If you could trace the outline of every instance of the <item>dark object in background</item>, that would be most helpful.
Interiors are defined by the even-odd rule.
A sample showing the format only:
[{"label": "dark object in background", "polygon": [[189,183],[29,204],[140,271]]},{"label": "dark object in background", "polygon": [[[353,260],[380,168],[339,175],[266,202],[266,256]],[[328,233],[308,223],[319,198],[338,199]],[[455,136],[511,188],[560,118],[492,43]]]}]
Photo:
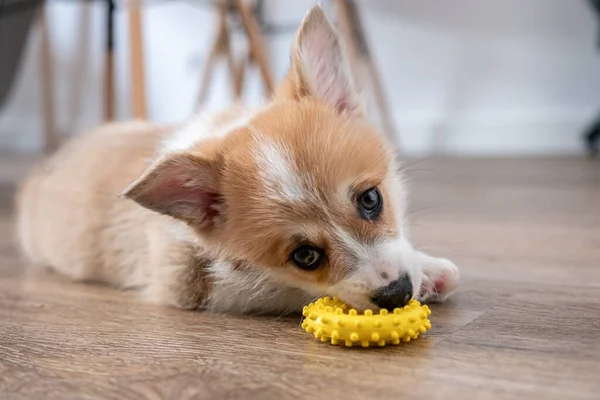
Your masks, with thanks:
[{"label": "dark object in background", "polygon": [[42,0],[0,0],[0,61],[0,100],[0,110],[2,109],[7,99],[12,87],[21,59],[30,28],[32,27],[39,7],[42,3]]},{"label": "dark object in background", "polygon": [[[588,150],[590,156],[594,157],[598,155],[600,151],[600,117],[598,117],[585,134],[585,139]],[[587,0],[593,9],[597,16],[600,24],[600,0]],[[600,27],[599,25],[598,42],[598,46],[600,49]]]},{"label": "dark object in background", "polygon": [[594,122],[594,123],[587,131],[585,134],[585,138],[588,151],[591,157],[595,157],[599,154],[600,150],[600,118]]},{"label": "dark object in background", "polygon": [[[600,0],[588,0],[589,3],[593,9],[596,13],[598,18],[600,19]],[[598,45],[600,49],[600,27],[599,25],[598,36]]]}]

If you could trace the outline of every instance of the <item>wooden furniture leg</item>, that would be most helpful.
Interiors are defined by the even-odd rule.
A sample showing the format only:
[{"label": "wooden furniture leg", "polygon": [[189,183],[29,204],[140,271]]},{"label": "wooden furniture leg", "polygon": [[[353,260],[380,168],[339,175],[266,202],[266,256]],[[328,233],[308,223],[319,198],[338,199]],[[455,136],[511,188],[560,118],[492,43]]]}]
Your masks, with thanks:
[{"label": "wooden furniture leg", "polygon": [[64,134],[73,135],[77,129],[77,125],[82,108],[86,106],[84,98],[89,92],[85,84],[86,74],[90,66],[90,36],[92,28],[90,22],[92,10],[92,6],[88,1],[78,3],[79,12],[77,18],[77,25],[72,34],[76,39],[76,43],[74,49],[73,69],[69,77],[68,92],[68,104],[67,108],[68,114],[68,118],[65,125],[61,126],[61,130]]},{"label": "wooden furniture leg", "polygon": [[354,0],[336,0],[336,6],[340,31],[345,40],[346,45],[349,55],[351,68],[353,73],[357,79],[359,86],[363,87],[365,78],[369,80],[372,89],[382,126],[386,134],[395,145],[399,147],[399,139],[389,109],[379,72],[372,57],[366,38],[365,32],[360,18],[360,14],[357,6]]},{"label": "wooden furniture leg", "polygon": [[50,46],[49,30],[47,21],[45,4],[41,4],[38,19],[39,20],[41,37],[40,44],[40,69],[42,92],[42,102],[44,126],[44,150],[48,153],[53,151],[57,148],[59,141],[59,135],[55,128],[54,107],[53,77],[52,58],[52,54]]},{"label": "wooden furniture leg", "polygon": [[132,112],[134,118],[146,119],[147,117],[145,92],[144,75],[142,37],[142,27],[140,5],[140,0],[129,0],[129,29],[130,51],[130,68],[131,82]]},{"label": "wooden furniture leg", "polygon": [[200,86],[196,102],[196,107],[198,108],[202,107],[205,103],[208,96],[208,92],[212,78],[217,56],[216,52],[213,49],[210,53],[206,61],[200,83]]},{"label": "wooden furniture leg", "polygon": [[349,8],[344,0],[335,0],[336,11],[337,15],[337,25],[339,32],[343,39],[351,70],[358,86],[363,87],[363,72],[359,66],[360,56],[356,42],[355,33],[352,24],[352,19]]},{"label": "wooden furniture leg", "polygon": [[[201,80],[196,105],[200,107],[205,103],[217,58],[224,58],[227,64],[234,94],[236,100],[242,96],[245,78],[245,69],[253,64],[257,64],[265,90],[269,96],[274,90],[273,76],[269,65],[266,48],[258,23],[251,10],[246,3],[240,0],[220,0],[218,4],[219,9],[216,35],[207,60]],[[239,14],[247,39],[248,49],[246,56],[237,63],[232,53],[230,35],[227,17],[229,10]]]},{"label": "wooden furniture leg", "polygon": [[242,0],[232,0],[235,8],[239,14],[249,42],[249,49],[252,61],[257,63],[267,94],[273,93],[274,87],[274,79],[270,67],[266,49],[266,45],[258,24],[255,17],[247,3]]},{"label": "wooden furniture leg", "polygon": [[378,108],[383,128],[388,136],[396,146],[399,146],[399,141],[398,134],[394,125],[389,109],[388,102],[385,95],[385,91],[382,84],[380,74],[372,58],[369,58],[366,62],[366,67],[371,83],[375,100],[376,106]]},{"label": "wooden furniture leg", "polygon": [[115,4],[114,0],[106,0],[107,6],[107,19],[105,51],[104,68],[105,75],[104,78],[104,117],[105,121],[110,121],[114,119],[114,24]]},{"label": "wooden furniture leg", "polygon": [[224,58],[227,64],[235,98],[237,99],[241,96],[242,90],[241,81],[239,75],[239,69],[232,54],[230,37],[227,19],[227,8],[228,4],[224,1],[218,2],[218,12],[217,31],[206,62],[200,84],[196,105],[199,109],[206,101],[214,70],[216,63],[219,58]]}]

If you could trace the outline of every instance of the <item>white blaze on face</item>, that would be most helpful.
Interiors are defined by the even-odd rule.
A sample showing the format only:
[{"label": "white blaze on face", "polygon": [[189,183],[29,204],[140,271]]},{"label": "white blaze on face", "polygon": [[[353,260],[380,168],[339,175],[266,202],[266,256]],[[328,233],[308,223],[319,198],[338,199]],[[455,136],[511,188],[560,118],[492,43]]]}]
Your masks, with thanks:
[{"label": "white blaze on face", "polygon": [[259,173],[263,184],[267,191],[267,195],[274,200],[286,202],[299,202],[306,199],[307,195],[301,180],[296,170],[290,151],[282,145],[275,143],[272,139],[262,136],[256,131],[254,137],[256,144],[256,148],[254,152],[255,158],[259,168]]}]

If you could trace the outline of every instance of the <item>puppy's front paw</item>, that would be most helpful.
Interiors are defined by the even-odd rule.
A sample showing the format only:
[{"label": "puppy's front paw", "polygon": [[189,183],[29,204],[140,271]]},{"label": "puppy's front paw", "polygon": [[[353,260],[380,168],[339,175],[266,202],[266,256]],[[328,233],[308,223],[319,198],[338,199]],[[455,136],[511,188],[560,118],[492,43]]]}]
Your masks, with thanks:
[{"label": "puppy's front paw", "polygon": [[427,256],[428,260],[423,266],[423,278],[417,300],[424,302],[441,302],[447,299],[450,294],[457,288],[459,281],[459,271],[455,264],[448,260],[443,258],[438,258]]}]

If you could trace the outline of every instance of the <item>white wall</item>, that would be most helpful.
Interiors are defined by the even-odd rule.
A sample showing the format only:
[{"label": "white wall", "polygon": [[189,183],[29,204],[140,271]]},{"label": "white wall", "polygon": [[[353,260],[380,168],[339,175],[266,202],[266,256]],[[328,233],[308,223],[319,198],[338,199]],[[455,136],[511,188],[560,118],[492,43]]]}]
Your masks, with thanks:
[{"label": "white wall", "polygon": [[[600,52],[595,51],[596,21],[584,0],[386,0],[363,0],[367,28],[374,52],[377,56],[403,146],[410,153],[442,152],[456,154],[572,154],[581,152],[580,134],[583,128],[600,109]],[[187,4],[151,4],[145,9],[144,24],[147,87],[150,118],[156,121],[181,121],[191,114],[202,63],[214,28],[211,10]],[[100,3],[90,6],[90,34],[85,48],[77,48],[82,34],[76,31],[86,23],[82,6],[58,2],[50,6],[49,13],[55,56],[56,104],[59,130],[67,134],[101,122],[102,57],[104,11]],[[0,146],[6,149],[30,150],[39,148],[41,132],[37,67],[37,35],[32,35],[25,62],[9,105],[0,117]],[[118,117],[127,118],[129,111],[126,15],[120,11],[117,22]],[[296,23],[312,2],[307,0],[291,2],[272,0],[268,3],[270,16],[282,22]],[[270,38],[270,52],[276,76],[281,79],[287,66],[291,33]],[[227,103],[227,87],[222,74],[216,79],[212,107]],[[260,88],[255,82],[250,89],[250,102],[260,98]]]}]

